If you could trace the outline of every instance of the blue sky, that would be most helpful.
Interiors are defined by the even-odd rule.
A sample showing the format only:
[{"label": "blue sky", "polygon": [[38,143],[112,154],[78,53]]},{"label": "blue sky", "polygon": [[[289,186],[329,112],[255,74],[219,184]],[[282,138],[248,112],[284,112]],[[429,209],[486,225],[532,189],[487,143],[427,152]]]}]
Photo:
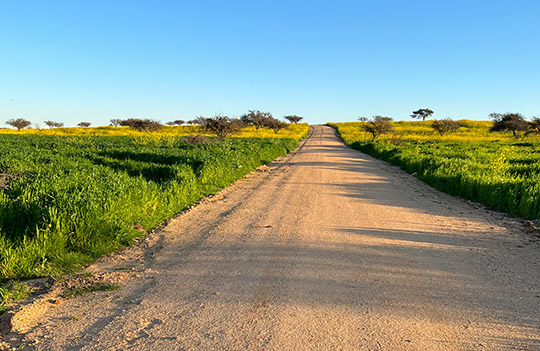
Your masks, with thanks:
[{"label": "blue sky", "polygon": [[12,1],[0,1],[0,124],[11,117],[22,117],[41,124],[50,119],[72,125],[85,120],[97,125],[106,125],[111,118],[142,117],[166,121],[220,113],[236,117],[250,109],[270,110],[277,118],[287,114],[301,115],[310,123],[354,120],[359,116],[386,115],[398,120],[408,120],[412,110],[427,107],[434,110],[436,118],[487,119],[490,112],[520,112],[529,117],[540,113],[540,1],[417,1],[413,0],[329,1],[100,1]]}]

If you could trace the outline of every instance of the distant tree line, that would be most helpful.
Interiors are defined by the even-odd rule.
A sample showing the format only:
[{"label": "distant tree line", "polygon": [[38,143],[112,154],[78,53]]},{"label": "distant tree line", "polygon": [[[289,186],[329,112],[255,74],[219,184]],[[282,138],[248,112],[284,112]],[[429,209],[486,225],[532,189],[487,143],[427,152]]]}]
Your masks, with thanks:
[{"label": "distant tree line", "polygon": [[[519,113],[510,113],[492,113],[488,116],[495,122],[490,129],[491,132],[505,131],[512,132],[515,137],[522,135],[532,135],[530,134],[540,135],[540,117],[533,117],[531,121],[527,121],[525,117]],[[364,116],[358,117],[358,121],[363,122],[360,128],[372,136],[372,142],[382,135],[393,132],[392,118],[378,115],[370,119]],[[434,120],[431,124],[431,128],[442,136],[448,133],[453,133],[459,130],[462,126],[460,123],[449,118],[438,120]],[[434,111],[428,108],[424,108],[413,111],[410,117],[414,119],[421,119],[424,121],[433,115]]]},{"label": "distant tree line", "polygon": [[[203,131],[214,135],[221,139],[226,139],[229,135],[240,132],[241,129],[248,126],[254,126],[257,130],[262,127],[271,129],[276,133],[288,127],[287,123],[273,117],[271,113],[257,110],[249,110],[248,113],[244,114],[239,118],[233,118],[219,114],[212,117],[205,117],[201,116],[189,121],[177,120],[167,122],[166,125],[173,126],[178,126],[186,124],[199,125]],[[154,132],[164,127],[159,121],[151,119],[132,118],[124,119],[115,118],[110,120],[110,126],[116,127],[125,126],[143,132]],[[23,118],[9,119],[6,124],[21,130],[30,126],[31,122]],[[291,123],[298,123],[304,118],[296,115],[288,115],[283,117]],[[64,123],[48,120],[44,122],[49,128],[59,128],[64,126]],[[91,122],[81,122],[76,125],[82,128],[90,127]]]}]

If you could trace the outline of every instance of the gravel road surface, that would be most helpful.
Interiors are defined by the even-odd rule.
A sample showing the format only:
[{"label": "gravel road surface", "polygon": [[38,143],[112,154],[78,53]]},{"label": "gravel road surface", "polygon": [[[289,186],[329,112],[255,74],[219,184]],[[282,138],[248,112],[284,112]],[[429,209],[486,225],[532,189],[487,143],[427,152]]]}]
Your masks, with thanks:
[{"label": "gravel road surface", "polygon": [[130,274],[117,291],[99,292],[53,304],[38,320],[29,322],[27,333],[21,336],[11,335],[11,342],[35,350],[410,350],[540,350],[540,242],[522,229],[523,222],[438,192],[397,168],[346,147],[329,127],[315,126],[309,138],[292,154],[262,168],[210,199],[172,220],[163,231],[151,235],[147,248],[132,248],[96,263],[88,270],[126,272]]}]

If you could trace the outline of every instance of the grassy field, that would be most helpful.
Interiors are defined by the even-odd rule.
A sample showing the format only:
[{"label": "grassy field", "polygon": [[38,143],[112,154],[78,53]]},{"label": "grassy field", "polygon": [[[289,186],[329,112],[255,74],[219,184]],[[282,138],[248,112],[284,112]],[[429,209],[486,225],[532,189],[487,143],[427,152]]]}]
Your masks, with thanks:
[{"label": "grassy field", "polygon": [[[201,127],[198,125],[185,125],[183,126],[165,126],[159,131],[150,133],[142,131],[137,131],[128,127],[113,127],[111,126],[82,128],[78,127],[54,128],[45,128],[39,129],[33,128],[18,130],[11,128],[0,128],[0,135],[5,134],[28,135],[26,134],[39,135],[76,136],[127,136],[149,138],[147,137],[160,138],[186,136],[200,133],[210,137],[212,135],[201,133]],[[234,138],[286,138],[295,139],[309,127],[306,123],[300,123],[298,124],[290,124],[288,129],[284,129],[276,134],[273,130],[266,128],[257,129],[251,126],[242,129],[242,133],[231,135]]]},{"label": "grassy field", "polygon": [[275,135],[273,131],[246,128],[242,134],[224,141],[190,145],[183,136],[197,131],[195,127],[168,127],[158,133],[138,133],[125,128],[66,128],[38,131],[34,130],[14,131],[0,135],[0,281],[5,282],[20,279],[63,274],[131,242],[133,238],[141,235],[141,229],[150,230],[203,197],[214,193],[243,176],[258,166],[290,151],[307,132],[308,124],[298,124]]},{"label": "grassy field", "polygon": [[540,218],[540,140],[538,136],[529,136],[515,139],[511,133],[490,133],[489,128],[493,122],[485,121],[462,121],[465,126],[456,133],[446,135],[442,137],[430,128],[430,121],[424,122],[394,122],[395,134],[384,135],[378,142],[367,142],[371,138],[360,129],[361,122],[339,123],[329,124],[337,129],[344,141],[354,148],[399,166],[409,173],[416,173],[417,177],[429,184],[448,193],[489,205],[491,208],[524,218],[536,220]]}]

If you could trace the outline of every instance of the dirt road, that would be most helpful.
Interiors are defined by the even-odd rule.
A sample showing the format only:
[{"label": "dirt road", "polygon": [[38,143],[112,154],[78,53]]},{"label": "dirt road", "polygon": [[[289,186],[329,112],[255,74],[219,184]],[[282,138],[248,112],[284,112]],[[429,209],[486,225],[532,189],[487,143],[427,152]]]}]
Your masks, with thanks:
[{"label": "dirt road", "polygon": [[24,337],[29,349],[50,350],[440,350],[540,350],[540,244],[519,229],[522,223],[435,191],[399,169],[344,146],[329,127],[318,126],[302,147],[293,154],[239,182],[214,198],[173,220],[162,233],[156,235],[150,248],[141,256],[128,252],[100,263],[92,269],[115,269],[124,271],[141,266],[145,269],[116,291],[95,293],[65,302],[50,310]]}]

